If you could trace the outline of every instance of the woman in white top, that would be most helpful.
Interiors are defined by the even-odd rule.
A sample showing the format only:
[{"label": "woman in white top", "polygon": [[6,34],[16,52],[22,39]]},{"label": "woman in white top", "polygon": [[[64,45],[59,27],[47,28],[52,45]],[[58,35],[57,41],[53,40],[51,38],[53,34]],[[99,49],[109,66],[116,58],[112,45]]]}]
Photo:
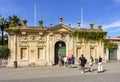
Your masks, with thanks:
[{"label": "woman in white top", "polygon": [[93,63],[94,61],[92,56],[90,56],[89,65],[89,70],[92,71],[93,71]]},{"label": "woman in white top", "polygon": [[67,57],[66,56],[63,58],[64,62],[64,66],[68,67],[67,66]]}]

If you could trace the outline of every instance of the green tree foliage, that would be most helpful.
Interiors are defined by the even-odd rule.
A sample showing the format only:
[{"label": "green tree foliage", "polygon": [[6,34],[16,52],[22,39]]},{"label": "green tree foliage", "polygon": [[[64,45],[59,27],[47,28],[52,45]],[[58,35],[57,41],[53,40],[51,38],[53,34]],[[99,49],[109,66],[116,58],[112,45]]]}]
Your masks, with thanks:
[{"label": "green tree foliage", "polygon": [[8,27],[8,22],[6,18],[3,18],[0,14],[0,26],[1,30],[4,30],[4,27]]},{"label": "green tree foliage", "polygon": [[2,37],[0,35],[0,45],[2,45]]},{"label": "green tree foliage", "polygon": [[9,16],[8,19],[9,23],[9,27],[14,27],[23,25],[22,24],[20,18],[16,15],[11,15],[13,16]]},{"label": "green tree foliage", "polygon": [[[22,26],[22,23],[20,19],[17,15],[11,15],[13,16],[9,16],[8,19],[8,26],[11,27]],[[17,29],[11,30],[13,29],[5,29],[5,31],[13,34],[19,34],[20,32],[21,31]],[[28,21],[24,21],[24,23],[26,22]]]},{"label": "green tree foliage", "polygon": [[106,52],[106,49],[110,50],[114,49],[118,49],[118,45],[116,43],[105,41],[104,44],[104,52]]},{"label": "green tree foliage", "polygon": [[[3,38],[3,45],[7,45],[8,43],[8,41]],[[2,36],[0,36],[0,45],[2,45]]]},{"label": "green tree foliage", "polygon": [[9,51],[10,51],[8,47],[6,46],[0,46],[0,67],[2,63],[3,58],[4,59],[7,59],[10,55],[9,56]]},{"label": "green tree foliage", "polygon": [[8,21],[4,18],[1,16],[0,17],[0,26],[2,33],[2,46],[3,44],[3,40],[4,38],[3,39],[4,32],[4,28],[7,28],[8,26]]},{"label": "green tree foliage", "polygon": [[0,46],[0,57],[1,59],[5,59],[9,57],[9,48],[6,46]]}]

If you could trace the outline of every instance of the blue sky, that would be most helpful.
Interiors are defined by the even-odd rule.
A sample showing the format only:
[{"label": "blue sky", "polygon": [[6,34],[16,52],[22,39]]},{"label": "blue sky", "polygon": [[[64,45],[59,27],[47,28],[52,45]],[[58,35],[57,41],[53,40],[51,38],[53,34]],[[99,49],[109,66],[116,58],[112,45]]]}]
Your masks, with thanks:
[{"label": "blue sky", "polygon": [[[81,21],[81,8],[83,8],[83,27],[85,28],[89,28],[89,25],[92,21],[94,24],[94,28],[97,28],[98,25],[102,25],[104,30],[108,32],[108,36],[114,37],[115,36],[120,36],[120,0],[36,0],[37,10],[37,21],[41,19],[43,20],[44,26],[48,27],[51,21],[53,24],[53,26],[59,24],[59,18],[60,16],[63,17],[63,23],[67,25],[70,24],[71,24],[72,27],[77,27],[77,22],[80,21]],[[34,0],[0,0],[0,15],[2,15],[2,17],[7,17],[14,14],[18,16],[22,19],[26,18],[28,21],[28,26],[34,26]]]}]

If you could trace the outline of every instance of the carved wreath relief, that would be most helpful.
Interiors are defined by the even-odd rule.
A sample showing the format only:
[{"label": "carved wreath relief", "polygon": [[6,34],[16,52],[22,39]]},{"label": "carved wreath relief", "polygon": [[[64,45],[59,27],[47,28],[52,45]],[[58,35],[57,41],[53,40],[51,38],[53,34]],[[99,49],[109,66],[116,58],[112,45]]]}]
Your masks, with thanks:
[{"label": "carved wreath relief", "polygon": [[58,40],[66,41],[68,39],[66,37],[68,36],[65,34],[55,34],[55,41],[60,41]]},{"label": "carved wreath relief", "polygon": [[45,37],[38,35],[32,35],[26,36],[28,35],[22,35],[24,36],[19,36],[18,38],[20,47],[21,46],[28,46],[28,42],[29,42],[33,41],[37,43],[37,46],[45,46],[46,41],[46,37]]}]

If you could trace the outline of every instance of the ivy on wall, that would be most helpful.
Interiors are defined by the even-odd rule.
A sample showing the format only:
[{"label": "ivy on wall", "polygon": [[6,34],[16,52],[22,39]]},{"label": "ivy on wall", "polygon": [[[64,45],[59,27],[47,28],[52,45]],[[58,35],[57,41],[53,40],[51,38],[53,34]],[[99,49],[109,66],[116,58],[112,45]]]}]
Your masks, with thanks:
[{"label": "ivy on wall", "polygon": [[106,54],[106,49],[117,49],[118,47],[118,45],[117,44],[112,42],[108,42],[105,38],[107,34],[107,32],[101,32],[103,31],[97,32],[93,32],[95,31],[90,32],[92,31],[88,32],[80,31],[78,32],[79,31],[72,33],[74,32],[71,32],[69,33],[69,37],[78,37],[80,39],[84,39],[86,41],[95,41],[100,42],[101,40],[104,44],[104,51]]},{"label": "ivy on wall", "polygon": [[0,59],[7,58],[8,58],[10,54],[9,53],[10,50],[9,49],[7,46],[0,46]]},{"label": "ivy on wall", "polygon": [[80,39],[84,39],[86,41],[92,41],[90,40],[97,41],[103,41],[107,33],[108,32],[95,32],[91,31],[93,32],[89,31],[91,32],[78,31],[74,33],[72,32],[70,32],[69,35],[71,37],[78,37]]},{"label": "ivy on wall", "polygon": [[106,49],[110,50],[114,49],[118,49],[118,45],[116,43],[105,41],[104,44],[104,52],[106,52]]}]

